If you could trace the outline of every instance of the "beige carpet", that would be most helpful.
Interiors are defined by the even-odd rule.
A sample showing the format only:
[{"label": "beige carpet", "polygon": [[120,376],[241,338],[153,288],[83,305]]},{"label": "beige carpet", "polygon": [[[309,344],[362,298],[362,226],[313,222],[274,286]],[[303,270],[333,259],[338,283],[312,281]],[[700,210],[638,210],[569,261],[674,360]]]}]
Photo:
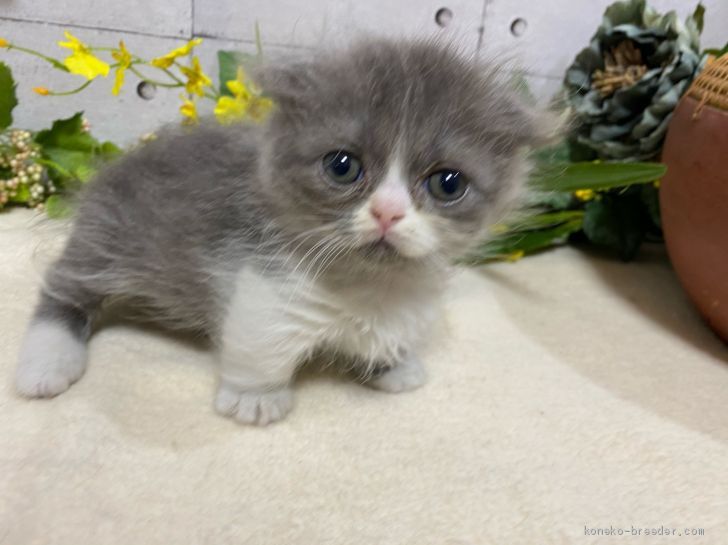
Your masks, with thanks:
[{"label": "beige carpet", "polygon": [[[3,347],[0,363],[0,541],[3,545],[48,544],[252,544],[419,545],[647,543],[728,544],[728,350],[705,329],[690,307],[659,250],[635,264],[621,264],[568,249],[457,275],[449,292],[447,332],[425,354],[431,381],[422,391],[396,396],[375,392],[332,376],[306,375],[298,384],[295,410],[285,422],[263,430],[241,427],[212,413],[211,399],[215,382],[212,359],[201,347],[154,332],[118,325],[102,331],[92,340],[89,372],[68,393],[47,402],[18,399],[11,388],[16,349],[35,296],[38,274],[36,249],[49,241],[45,226],[35,226],[32,212],[16,211],[0,215],[0,284],[4,293],[0,322]],[[660,530],[677,534],[645,537],[645,530]],[[680,536],[687,528],[705,532],[703,536]],[[617,535],[593,536],[600,529]]]}]

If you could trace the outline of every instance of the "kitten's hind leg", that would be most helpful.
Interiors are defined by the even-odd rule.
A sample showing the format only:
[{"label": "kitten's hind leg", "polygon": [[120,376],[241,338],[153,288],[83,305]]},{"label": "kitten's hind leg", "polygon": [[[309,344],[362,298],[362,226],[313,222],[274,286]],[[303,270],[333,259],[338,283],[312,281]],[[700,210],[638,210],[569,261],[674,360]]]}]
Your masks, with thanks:
[{"label": "kitten's hind leg", "polygon": [[86,363],[86,343],[90,329],[90,320],[88,312],[43,293],[33,318],[22,342],[16,374],[16,389],[22,395],[33,398],[44,397],[52,397],[65,391],[84,374]]}]

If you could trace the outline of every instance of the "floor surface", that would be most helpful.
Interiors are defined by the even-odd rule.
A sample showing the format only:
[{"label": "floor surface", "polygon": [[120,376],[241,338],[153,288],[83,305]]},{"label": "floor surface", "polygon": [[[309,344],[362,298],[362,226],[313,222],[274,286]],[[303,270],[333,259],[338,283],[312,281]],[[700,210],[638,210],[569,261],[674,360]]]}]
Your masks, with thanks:
[{"label": "floor surface", "polygon": [[637,263],[625,264],[566,248],[506,264],[461,272],[454,278],[447,297],[447,320],[424,355],[431,381],[422,390],[398,396],[379,393],[331,375],[306,374],[297,382],[295,411],[283,422],[265,429],[244,428],[213,413],[214,363],[203,347],[157,332],[119,324],[100,331],[91,341],[89,370],[80,382],[56,400],[22,400],[12,391],[12,375],[19,342],[34,301],[44,253],[60,228],[37,222],[32,212],[14,211],[0,215],[0,284],[4,293],[0,310],[0,544],[244,544],[425,545],[649,543],[728,544],[728,349],[703,326],[684,296],[663,254],[652,250]]}]

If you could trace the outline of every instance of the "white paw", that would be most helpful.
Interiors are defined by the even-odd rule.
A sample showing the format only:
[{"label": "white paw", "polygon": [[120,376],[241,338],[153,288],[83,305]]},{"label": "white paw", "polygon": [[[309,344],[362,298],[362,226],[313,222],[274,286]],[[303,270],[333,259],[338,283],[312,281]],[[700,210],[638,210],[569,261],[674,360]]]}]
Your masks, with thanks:
[{"label": "white paw", "polygon": [[422,365],[417,358],[412,357],[401,362],[386,370],[380,375],[370,380],[367,384],[376,389],[392,393],[397,393],[411,390],[421,387],[426,381],[426,374]]},{"label": "white paw", "polygon": [[33,398],[52,397],[64,392],[83,375],[86,365],[86,351],[85,344],[59,323],[42,321],[31,324],[21,347],[16,375],[16,389],[22,395]]},{"label": "white paw", "polygon": [[288,387],[279,388],[267,391],[241,391],[240,389],[223,382],[218,390],[215,402],[215,408],[219,413],[232,418],[241,423],[264,426],[282,419],[290,412],[293,406],[293,399],[292,390]]}]

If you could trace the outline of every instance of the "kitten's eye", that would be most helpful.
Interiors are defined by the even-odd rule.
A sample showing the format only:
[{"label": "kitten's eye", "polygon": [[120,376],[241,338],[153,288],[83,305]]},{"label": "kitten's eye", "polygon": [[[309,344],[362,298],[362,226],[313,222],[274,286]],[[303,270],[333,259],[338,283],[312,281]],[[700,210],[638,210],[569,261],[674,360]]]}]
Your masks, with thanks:
[{"label": "kitten's eye", "polygon": [[425,181],[426,188],[434,198],[441,201],[452,202],[459,200],[466,192],[468,188],[468,183],[464,176],[457,170],[445,169],[431,174]]},{"label": "kitten's eye", "polygon": [[362,176],[363,172],[361,161],[355,156],[349,152],[342,150],[327,153],[323,159],[323,166],[326,173],[332,181],[338,184],[351,184],[360,180]]}]

